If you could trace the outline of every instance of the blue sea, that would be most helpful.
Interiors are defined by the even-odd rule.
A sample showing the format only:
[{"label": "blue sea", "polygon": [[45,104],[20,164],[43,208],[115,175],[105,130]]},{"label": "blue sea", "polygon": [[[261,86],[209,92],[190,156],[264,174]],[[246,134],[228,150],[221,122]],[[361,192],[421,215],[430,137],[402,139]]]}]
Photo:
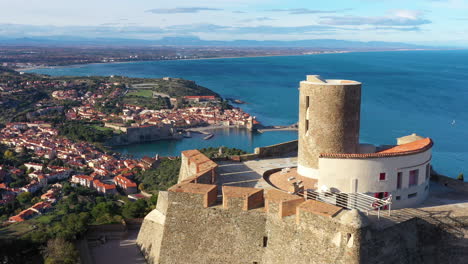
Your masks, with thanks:
[{"label": "blue sea", "polygon": [[[433,164],[436,171],[454,177],[468,169],[468,51],[399,51],[397,52],[376,52],[273,57],[145,62],[110,64],[94,64],[64,68],[38,69],[33,72],[55,75],[105,76],[118,75],[137,77],[178,77],[196,81],[199,84],[211,89],[225,97],[237,98],[248,103],[241,107],[266,125],[288,125],[297,122],[298,114],[298,84],[309,74],[318,74],[328,79],[349,79],[363,82],[361,125],[361,141],[365,143],[382,144],[396,144],[396,138],[413,133],[431,137],[435,142],[433,154]],[[146,155],[179,155],[181,150],[220,145],[241,148],[247,151],[252,151],[254,147],[274,144],[298,138],[296,132],[269,132],[262,134],[251,134],[239,129],[215,130],[215,137],[210,140],[204,140],[200,137],[175,141],[165,141],[120,147],[115,150],[140,157]]]}]

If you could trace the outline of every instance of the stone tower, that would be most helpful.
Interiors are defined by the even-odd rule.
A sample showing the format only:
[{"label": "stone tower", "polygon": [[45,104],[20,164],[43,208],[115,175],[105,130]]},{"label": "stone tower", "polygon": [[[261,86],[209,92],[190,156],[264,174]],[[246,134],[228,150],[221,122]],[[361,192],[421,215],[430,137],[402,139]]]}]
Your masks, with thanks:
[{"label": "stone tower", "polygon": [[299,128],[298,173],[304,176],[314,178],[318,178],[318,161],[321,153],[358,153],[359,143],[360,117],[361,91],[361,83],[355,81],[341,80],[323,80],[317,75],[308,75],[307,80],[300,83],[299,110]]}]

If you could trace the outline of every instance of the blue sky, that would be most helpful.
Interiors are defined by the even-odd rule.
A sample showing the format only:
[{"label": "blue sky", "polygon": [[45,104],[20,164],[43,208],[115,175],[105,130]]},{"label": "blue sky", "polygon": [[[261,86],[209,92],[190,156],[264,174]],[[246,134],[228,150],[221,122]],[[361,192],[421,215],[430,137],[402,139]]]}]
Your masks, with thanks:
[{"label": "blue sky", "polygon": [[85,0],[75,1],[53,0],[0,0],[0,36],[8,37],[53,36],[110,37],[152,39],[157,39],[167,36],[197,36],[203,39],[218,40],[250,39],[257,40],[290,40],[327,38],[366,41],[393,41],[426,44],[457,45],[468,46],[468,0],[289,0],[200,0],[196,1],[180,0],[167,1],[153,0]]}]

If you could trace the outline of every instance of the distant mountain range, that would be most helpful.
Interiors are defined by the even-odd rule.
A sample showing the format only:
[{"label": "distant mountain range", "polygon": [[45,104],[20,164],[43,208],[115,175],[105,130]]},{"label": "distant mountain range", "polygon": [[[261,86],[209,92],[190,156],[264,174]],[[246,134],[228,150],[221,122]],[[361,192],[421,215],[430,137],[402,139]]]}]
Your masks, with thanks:
[{"label": "distant mountain range", "polygon": [[360,50],[365,49],[369,50],[396,49],[419,49],[442,48],[440,47],[434,47],[395,42],[388,42],[374,41],[368,42],[327,39],[300,40],[294,41],[282,41],[270,40],[266,41],[246,40],[225,41],[203,40],[197,37],[167,37],[156,40],[128,39],[116,38],[85,38],[68,36],[50,37],[7,38],[0,37],[0,45],[36,45],[59,46],[65,46],[88,45],[93,46],[97,45],[110,46],[149,46],[153,45],[164,46],[197,46],[230,47],[264,47],[272,48],[276,47],[281,48],[314,48],[319,49]]}]

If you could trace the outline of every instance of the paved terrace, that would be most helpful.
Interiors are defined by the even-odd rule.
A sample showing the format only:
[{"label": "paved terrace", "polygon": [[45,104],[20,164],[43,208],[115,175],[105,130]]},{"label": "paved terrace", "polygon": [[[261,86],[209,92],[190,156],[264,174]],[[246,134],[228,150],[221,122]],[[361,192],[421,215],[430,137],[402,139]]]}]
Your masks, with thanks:
[{"label": "paved terrace", "polygon": [[268,189],[272,189],[274,188],[265,181],[262,176],[263,176],[264,172],[271,169],[280,168],[297,167],[297,154],[293,157],[287,157],[267,159],[255,160],[243,162],[225,161],[218,162],[219,167],[218,168],[218,186],[224,185],[229,186],[250,187]]}]

